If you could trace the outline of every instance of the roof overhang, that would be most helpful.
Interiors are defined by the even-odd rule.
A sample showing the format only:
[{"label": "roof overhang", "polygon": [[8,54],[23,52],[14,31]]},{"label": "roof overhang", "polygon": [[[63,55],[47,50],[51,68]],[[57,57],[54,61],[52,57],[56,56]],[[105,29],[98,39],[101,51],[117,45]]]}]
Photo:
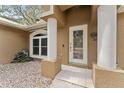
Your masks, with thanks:
[{"label": "roof overhang", "polygon": [[[0,24],[7,26],[16,28],[26,31],[31,31],[35,29],[44,28],[46,29],[46,22],[45,21],[41,19],[41,21],[35,24],[29,25],[24,25],[11,21],[7,19],[3,18],[0,17]],[[42,17],[53,14],[53,5],[44,5],[43,7],[47,10],[40,15],[38,16]],[[58,10],[61,15],[61,12],[60,11],[64,12],[66,10],[76,5],[56,5],[59,6],[60,10]],[[58,17],[58,14],[57,15]]]},{"label": "roof overhang", "polygon": [[1,18],[0,16],[0,24],[3,25],[10,26],[11,27],[18,28],[24,30],[26,26],[24,25],[19,24],[17,23],[4,18]]},{"label": "roof overhang", "polygon": [[40,28],[46,27],[46,22],[44,21],[43,20],[38,22],[38,23],[31,25],[22,25],[18,23],[11,21],[7,19],[3,18],[0,17],[0,24],[3,25],[15,28],[20,29],[25,31],[29,31]]}]

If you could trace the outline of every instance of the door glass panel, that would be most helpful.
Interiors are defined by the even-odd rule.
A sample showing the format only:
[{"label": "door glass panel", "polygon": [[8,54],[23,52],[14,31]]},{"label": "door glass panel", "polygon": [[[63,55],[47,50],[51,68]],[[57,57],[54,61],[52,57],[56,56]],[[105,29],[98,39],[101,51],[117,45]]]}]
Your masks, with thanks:
[{"label": "door glass panel", "polygon": [[74,31],[73,34],[73,58],[76,59],[83,59],[83,30],[76,30],[78,31]]}]

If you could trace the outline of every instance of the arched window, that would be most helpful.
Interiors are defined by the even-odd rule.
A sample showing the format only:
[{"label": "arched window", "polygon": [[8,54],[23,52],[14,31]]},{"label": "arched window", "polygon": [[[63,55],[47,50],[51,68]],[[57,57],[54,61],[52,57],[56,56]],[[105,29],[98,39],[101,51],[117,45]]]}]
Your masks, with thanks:
[{"label": "arched window", "polygon": [[30,34],[30,56],[34,58],[41,58],[42,59],[47,57],[47,34],[45,30],[38,30]]}]

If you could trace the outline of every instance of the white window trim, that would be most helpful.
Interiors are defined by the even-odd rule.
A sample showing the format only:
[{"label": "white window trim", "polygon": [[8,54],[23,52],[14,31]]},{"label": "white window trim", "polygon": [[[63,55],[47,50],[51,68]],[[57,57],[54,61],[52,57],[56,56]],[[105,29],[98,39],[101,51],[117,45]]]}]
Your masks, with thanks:
[{"label": "white window trim", "polygon": [[[43,38],[47,38],[47,36],[41,36],[33,37],[36,35],[42,33],[43,34],[47,33],[46,30],[41,30],[43,29],[39,30],[38,30],[30,34],[30,57],[34,58],[45,59],[47,58],[47,56],[41,55],[41,39]],[[39,55],[34,55],[33,52],[33,39],[39,39]]]}]

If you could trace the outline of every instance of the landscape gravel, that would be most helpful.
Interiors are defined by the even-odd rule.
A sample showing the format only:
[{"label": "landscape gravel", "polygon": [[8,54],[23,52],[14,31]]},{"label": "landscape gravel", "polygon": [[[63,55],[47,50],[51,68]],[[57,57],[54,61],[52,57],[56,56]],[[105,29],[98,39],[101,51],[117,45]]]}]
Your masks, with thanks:
[{"label": "landscape gravel", "polygon": [[0,64],[0,88],[46,88],[50,87],[50,85],[52,81],[51,79],[44,77],[41,75],[41,62],[37,61],[32,61],[30,62],[22,63],[18,63],[4,64]]}]

